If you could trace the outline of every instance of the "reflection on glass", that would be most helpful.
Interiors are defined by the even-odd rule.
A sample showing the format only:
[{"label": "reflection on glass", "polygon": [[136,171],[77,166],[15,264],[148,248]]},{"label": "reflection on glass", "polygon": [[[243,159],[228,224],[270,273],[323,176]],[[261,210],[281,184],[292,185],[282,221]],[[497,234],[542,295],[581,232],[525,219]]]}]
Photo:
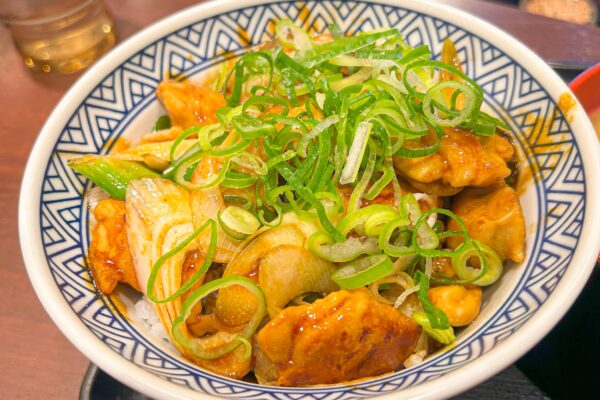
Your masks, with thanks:
[{"label": "reflection on glass", "polygon": [[114,21],[100,0],[28,0],[22,1],[8,0],[8,6],[4,4],[1,11],[1,17],[9,27],[16,47],[22,56],[25,63],[31,69],[48,73],[56,72],[61,73],[71,73],[85,68],[114,46],[115,40]]}]

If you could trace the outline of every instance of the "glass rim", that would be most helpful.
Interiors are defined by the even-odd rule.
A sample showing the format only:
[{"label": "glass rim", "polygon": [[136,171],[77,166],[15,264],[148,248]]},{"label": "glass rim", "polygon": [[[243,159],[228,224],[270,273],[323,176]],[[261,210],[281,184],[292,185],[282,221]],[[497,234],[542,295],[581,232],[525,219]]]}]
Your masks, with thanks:
[{"label": "glass rim", "polygon": [[54,22],[63,19],[68,18],[80,12],[94,3],[104,9],[104,5],[101,0],[82,0],[80,3],[75,5],[71,8],[52,14],[41,16],[13,16],[0,14],[0,21],[10,26],[17,26],[22,27],[42,25]]}]

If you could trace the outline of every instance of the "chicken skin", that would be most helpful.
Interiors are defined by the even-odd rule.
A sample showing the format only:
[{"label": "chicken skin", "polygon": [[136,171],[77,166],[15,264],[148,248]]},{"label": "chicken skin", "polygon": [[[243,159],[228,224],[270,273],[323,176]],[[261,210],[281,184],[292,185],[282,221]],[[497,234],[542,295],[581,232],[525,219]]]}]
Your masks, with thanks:
[{"label": "chicken skin", "polygon": [[[517,193],[509,186],[502,184],[490,188],[482,189],[467,188],[454,198],[451,210],[464,220],[470,236],[475,239],[493,248],[502,260],[510,259],[519,263],[524,261],[525,255],[525,221]],[[448,243],[450,247],[455,248],[462,242],[462,238],[458,236],[448,237]],[[459,230],[460,227],[457,222],[451,219],[448,225],[448,230]]]},{"label": "chicken skin", "polygon": [[137,290],[140,290],[133,265],[125,227],[125,202],[113,199],[106,199],[99,202],[94,210],[94,214],[97,224],[93,232],[89,253],[89,259],[95,284],[100,291],[105,294],[110,294],[119,282],[125,282]]},{"label": "chicken skin", "polygon": [[216,110],[226,105],[223,94],[185,82],[167,81],[160,82],[157,88],[156,95],[168,112],[172,125],[185,128],[197,125],[209,124],[217,122]]},{"label": "chicken skin", "polygon": [[417,158],[410,158],[394,157],[394,164],[396,171],[418,189],[434,195],[447,196],[455,194],[462,188],[467,186],[484,187],[498,183],[512,173],[506,163],[513,158],[514,150],[510,142],[499,135],[495,135],[477,137],[474,133],[463,129],[447,128],[441,139],[441,145],[439,151],[429,156]]},{"label": "chicken skin", "polygon": [[374,299],[366,288],[353,291],[341,290],[311,304],[286,308],[267,324],[258,334],[256,339],[260,348],[255,372],[261,383],[268,382],[283,386],[295,386],[336,383],[383,374],[400,368],[415,346],[420,334],[420,326],[391,306],[383,304]]}]

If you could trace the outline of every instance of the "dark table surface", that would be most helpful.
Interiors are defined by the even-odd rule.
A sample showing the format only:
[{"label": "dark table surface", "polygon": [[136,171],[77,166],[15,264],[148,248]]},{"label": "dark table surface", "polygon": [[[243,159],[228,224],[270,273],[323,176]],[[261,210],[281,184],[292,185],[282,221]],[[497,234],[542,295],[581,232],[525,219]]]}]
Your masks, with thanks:
[{"label": "dark table surface", "polygon": [[[19,187],[27,158],[39,130],[53,108],[78,76],[50,76],[32,73],[25,68],[13,46],[7,31],[0,26],[0,173],[0,253],[3,257],[0,272],[0,326],[2,330],[0,344],[0,397],[8,399],[71,399],[76,398],[89,361],[66,340],[44,312],[29,283],[20,253],[17,225],[17,211]],[[545,60],[567,60],[577,64],[588,64],[600,61],[600,29],[593,27],[583,27],[528,14],[496,4],[471,0],[448,0],[447,2],[480,16],[503,28],[527,44]],[[182,8],[198,2],[191,0],[104,0],[117,19],[117,29],[120,41],[153,22]],[[581,341],[576,357],[591,357],[589,347],[598,342],[597,331],[580,321],[589,321],[590,315],[572,311],[565,317],[576,319],[568,324],[582,329],[576,333],[584,340],[592,340],[592,344]],[[558,352],[564,342],[574,334],[567,330],[559,333],[550,350],[531,351],[535,357],[531,369],[535,371],[536,360],[551,364],[562,362]],[[566,374],[560,368],[576,370],[577,366],[557,366],[558,373]],[[577,377],[587,378],[585,367]],[[591,304],[597,304],[597,296],[591,298]],[[541,380],[553,380],[542,375]],[[584,296],[592,290],[586,289]]]}]

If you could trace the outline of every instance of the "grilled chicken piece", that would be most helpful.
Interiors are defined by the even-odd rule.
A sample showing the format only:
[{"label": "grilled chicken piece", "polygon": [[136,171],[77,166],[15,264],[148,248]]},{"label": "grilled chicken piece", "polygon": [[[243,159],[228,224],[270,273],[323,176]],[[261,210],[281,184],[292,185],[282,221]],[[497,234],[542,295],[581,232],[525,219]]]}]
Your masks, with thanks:
[{"label": "grilled chicken piece", "polygon": [[216,114],[216,110],[226,105],[223,95],[210,89],[202,88],[188,82],[178,82],[170,80],[165,80],[160,83],[157,88],[156,95],[168,112],[172,125],[185,128],[197,125],[209,124],[217,122]]},{"label": "grilled chicken piece", "polygon": [[[411,158],[394,157],[394,165],[397,172],[406,178],[414,186],[418,189],[434,195],[447,196],[455,194],[462,188],[467,186],[486,187],[497,183],[511,174],[506,162],[513,158],[514,150],[510,142],[498,135],[478,137],[473,133],[464,129],[447,128],[441,139],[440,151],[429,156],[418,158]],[[431,140],[428,136],[424,141]]]},{"label": "grilled chicken piece", "polygon": [[145,135],[141,138],[141,144],[145,144],[167,142],[171,142],[175,140],[182,132],[182,128],[178,126],[173,126],[173,127],[166,129],[154,132],[149,133]]},{"label": "grilled chicken piece", "polygon": [[353,291],[337,291],[311,304],[286,308],[265,326],[256,337],[259,347],[255,369],[255,373],[260,383],[273,384],[284,386],[297,386],[317,384],[330,384],[383,374],[399,368],[415,346],[420,334],[420,327],[413,321],[399,312],[391,306],[380,303],[373,298],[366,288]]},{"label": "grilled chicken piece", "polygon": [[133,265],[125,228],[125,203],[119,200],[111,199],[106,199],[99,202],[93,211],[97,223],[94,229],[90,245],[89,256],[91,271],[97,288],[104,294],[110,294],[119,282],[127,283],[138,291],[140,290]]},{"label": "grilled chicken piece", "polygon": [[[503,184],[491,188],[481,189],[467,188],[454,198],[451,210],[464,220],[468,231],[471,237],[493,248],[498,254],[502,260],[510,259],[516,262],[523,262],[525,257],[525,221],[519,201],[518,194],[510,187]],[[462,238],[454,236],[448,238],[448,245],[454,249],[462,242]],[[458,223],[451,219],[448,225],[449,230],[460,230]]]},{"label": "grilled chicken piece", "polygon": [[[417,189],[406,182],[402,180],[399,180],[400,189],[402,194],[413,193],[416,197],[422,212],[434,208],[443,206],[443,200],[436,195],[422,196],[425,192]],[[377,204],[392,206],[394,205],[394,190],[392,184],[388,184],[380,193],[379,195],[372,200],[361,199],[361,207],[365,207],[370,205]],[[354,188],[346,186],[338,187],[338,192],[341,196],[344,210],[347,210],[350,197]]]},{"label": "grilled chicken piece", "polygon": [[[151,269],[161,255],[171,250],[194,232],[188,192],[170,181],[155,177],[139,178],[130,183],[127,189],[126,200],[127,233],[137,277],[145,294]],[[197,249],[193,241],[188,247],[167,260],[161,268],[154,285],[156,297],[163,299],[175,293],[186,279],[193,275],[191,255]],[[250,371],[251,359],[244,359],[244,346],[220,358],[213,360],[204,360],[195,357],[180,346],[171,337],[172,341],[186,358],[207,369],[225,376],[240,379]],[[166,303],[153,303],[155,311],[161,320],[166,332],[170,335],[173,322],[181,313],[182,297]],[[208,347],[219,347],[230,341],[237,334],[220,331],[210,337],[202,339]]]},{"label": "grilled chicken piece", "polygon": [[431,302],[438,307],[445,313],[449,320],[450,325],[456,327],[469,325],[476,319],[479,314],[482,300],[482,291],[480,287],[472,285],[444,285],[431,288],[427,294]]}]

